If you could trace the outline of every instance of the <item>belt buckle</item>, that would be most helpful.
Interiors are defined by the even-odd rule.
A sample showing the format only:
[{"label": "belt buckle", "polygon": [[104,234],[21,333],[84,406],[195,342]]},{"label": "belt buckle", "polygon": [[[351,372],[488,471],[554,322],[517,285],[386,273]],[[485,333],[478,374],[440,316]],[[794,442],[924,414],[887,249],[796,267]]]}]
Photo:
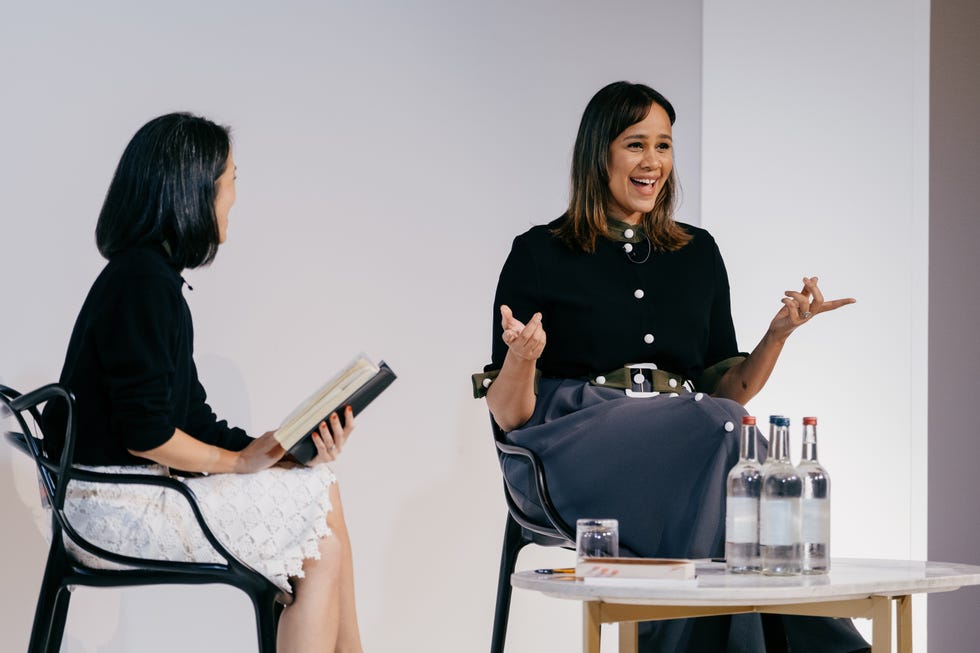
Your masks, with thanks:
[{"label": "belt buckle", "polygon": [[646,398],[658,396],[660,392],[652,390],[653,386],[653,371],[658,369],[656,365],[652,363],[638,363],[624,366],[629,370],[631,388],[624,389],[626,396],[632,398]]}]

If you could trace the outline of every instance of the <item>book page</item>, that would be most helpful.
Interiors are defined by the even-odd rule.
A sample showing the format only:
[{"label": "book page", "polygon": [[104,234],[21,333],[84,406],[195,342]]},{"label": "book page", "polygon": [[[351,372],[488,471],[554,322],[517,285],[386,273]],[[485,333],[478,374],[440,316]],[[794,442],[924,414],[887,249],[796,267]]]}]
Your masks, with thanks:
[{"label": "book page", "polygon": [[339,373],[318,389],[292,411],[284,420],[275,434],[277,441],[287,450],[318,425],[320,421],[340,406],[342,402],[368,381],[378,372],[379,368],[362,354]]}]

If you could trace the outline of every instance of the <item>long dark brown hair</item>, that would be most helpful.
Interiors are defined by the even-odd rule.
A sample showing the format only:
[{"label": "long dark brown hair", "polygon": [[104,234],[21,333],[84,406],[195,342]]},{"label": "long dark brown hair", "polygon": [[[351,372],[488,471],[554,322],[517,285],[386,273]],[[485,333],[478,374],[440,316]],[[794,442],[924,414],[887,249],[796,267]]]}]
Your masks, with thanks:
[{"label": "long dark brown hair", "polygon": [[[673,125],[676,116],[674,108],[664,96],[646,85],[620,81],[608,85],[597,92],[589,102],[582,117],[575,143],[571,171],[571,190],[569,206],[564,220],[555,230],[556,236],[571,248],[587,252],[594,252],[598,237],[607,234],[607,207],[611,199],[609,186],[608,163],[610,146],[623,131],[646,118],[654,103],[664,109]],[[692,237],[673,220],[677,192],[677,181],[673,169],[659,195],[652,211],[643,215],[641,223],[654,248],[661,251],[674,251],[684,246]]]}]

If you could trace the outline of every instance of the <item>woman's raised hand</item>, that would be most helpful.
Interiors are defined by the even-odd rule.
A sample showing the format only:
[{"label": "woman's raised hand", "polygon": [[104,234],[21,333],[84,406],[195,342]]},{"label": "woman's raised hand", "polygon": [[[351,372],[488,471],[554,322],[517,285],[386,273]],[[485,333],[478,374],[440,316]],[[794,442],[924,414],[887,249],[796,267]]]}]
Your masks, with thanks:
[{"label": "woman's raised hand", "polygon": [[489,387],[487,393],[488,406],[497,424],[506,431],[512,430],[528,420],[533,412],[536,401],[535,388],[536,362],[543,352],[546,342],[546,335],[542,325],[542,316],[540,312],[535,313],[526,325],[515,318],[508,305],[501,305],[500,309],[503,329],[502,340],[509,348],[497,377]]},{"label": "woman's raised hand", "polygon": [[515,318],[510,308],[506,305],[501,305],[502,326],[503,330],[502,339],[509,348],[509,353],[523,360],[530,361],[537,360],[541,355],[546,343],[546,335],[542,325],[542,316],[540,312],[535,313],[526,325]]},{"label": "woman's raised hand", "polygon": [[777,313],[770,325],[770,331],[786,336],[798,327],[820,313],[828,312],[857,301],[853,298],[847,298],[832,300],[825,299],[818,285],[818,277],[803,277],[803,287],[801,291],[785,291],[785,296],[782,300],[783,306]]}]

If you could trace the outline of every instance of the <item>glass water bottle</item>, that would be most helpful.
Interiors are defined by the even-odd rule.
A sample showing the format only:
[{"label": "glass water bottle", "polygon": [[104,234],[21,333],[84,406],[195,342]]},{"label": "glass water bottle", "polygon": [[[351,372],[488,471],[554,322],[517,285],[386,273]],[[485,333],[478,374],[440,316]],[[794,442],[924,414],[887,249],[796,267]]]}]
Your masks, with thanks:
[{"label": "glass water bottle", "polygon": [[761,569],[758,522],[760,497],[762,488],[762,478],[761,467],[757,455],[756,417],[743,415],[742,421],[739,460],[733,467],[727,476],[726,511],[726,541],[725,546],[726,568],[731,573],[758,573]]},{"label": "glass water bottle", "polygon": [[803,482],[789,459],[789,418],[773,415],[770,419],[770,454],[762,468],[763,486],[760,503],[760,552],[763,573],[769,575],[792,575],[801,573],[802,562],[801,531],[801,501]]},{"label": "glass water bottle", "polygon": [[828,573],[830,566],[830,479],[826,469],[818,462],[816,437],[817,417],[803,417],[803,428],[802,455],[797,471],[803,483],[801,508],[802,542],[802,571],[806,574],[819,574]]}]

